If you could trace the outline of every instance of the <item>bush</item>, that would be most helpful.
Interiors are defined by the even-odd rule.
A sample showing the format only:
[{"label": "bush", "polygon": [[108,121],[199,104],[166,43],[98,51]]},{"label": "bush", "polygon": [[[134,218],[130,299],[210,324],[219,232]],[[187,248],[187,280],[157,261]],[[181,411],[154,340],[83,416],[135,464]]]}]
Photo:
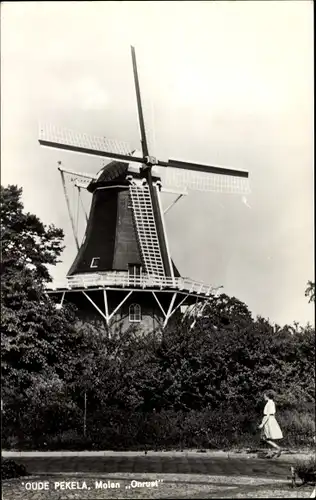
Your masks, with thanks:
[{"label": "bush", "polygon": [[277,418],[280,424],[284,437],[284,444],[291,446],[302,446],[307,445],[312,442],[313,435],[315,434],[315,414],[312,412],[305,412],[295,410],[291,411],[286,411],[277,413]]},{"label": "bush", "polygon": [[29,475],[24,466],[20,464],[17,464],[15,461],[7,459],[1,459],[1,478],[3,479],[7,479],[16,478],[24,476]]},{"label": "bush", "polygon": [[[314,418],[314,331],[307,329],[293,332],[287,327],[277,329],[261,318],[252,322],[246,309],[234,299],[227,309],[236,313],[236,321],[231,318],[226,326],[222,324],[221,315],[211,318],[212,322],[189,329],[184,322],[166,330],[161,342],[150,336],[142,338],[130,334],[107,338],[83,327],[85,334],[85,351],[57,376],[54,372],[33,373],[31,378],[20,370],[16,370],[20,378],[26,376],[28,382],[23,390],[8,377],[5,382],[6,394],[3,422],[2,446],[9,448],[32,449],[99,449],[128,450],[150,447],[157,449],[176,448],[200,448],[225,449],[233,447],[259,446],[260,438],[258,426],[262,418],[263,407],[262,392],[270,388],[277,388],[276,402],[278,419],[284,435],[283,446],[303,446],[309,444],[315,431]],[[85,402],[87,412],[86,437],[82,437]]]},{"label": "bush", "polygon": [[49,450],[65,450],[80,451],[89,450],[93,449],[93,444],[92,440],[88,437],[81,435],[75,430],[68,430],[56,435],[43,436],[42,443],[38,446],[42,449]]},{"label": "bush", "polygon": [[[43,432],[35,436],[35,431],[25,429],[23,435],[16,435],[6,432],[2,434],[2,447],[9,449],[70,450],[133,450],[148,448],[157,449],[175,449],[194,448],[225,449],[237,447],[262,446],[258,426],[262,417],[260,413],[250,411],[234,412],[231,408],[222,406],[213,409],[182,411],[164,410],[145,413],[119,410],[115,408],[109,408],[101,412],[96,412],[88,416],[86,426],[86,437],[83,436],[82,421],[72,429],[68,429],[58,432]],[[282,442],[282,446],[305,446],[310,444],[314,429],[313,413],[302,413],[294,412],[279,412],[277,417],[283,432],[284,438]]]},{"label": "bush", "polygon": [[311,483],[315,484],[316,482],[316,457],[314,456],[307,460],[297,461],[294,467],[295,471],[297,475],[302,481],[304,483]]},{"label": "bush", "polygon": [[11,449],[22,447],[26,449],[32,448],[43,449],[49,436],[57,437],[64,433],[80,427],[82,428],[82,420],[83,412],[64,392],[56,390],[39,391],[38,386],[28,398],[19,396],[7,402],[5,411],[2,418],[2,424],[3,428],[2,437],[2,446]]}]

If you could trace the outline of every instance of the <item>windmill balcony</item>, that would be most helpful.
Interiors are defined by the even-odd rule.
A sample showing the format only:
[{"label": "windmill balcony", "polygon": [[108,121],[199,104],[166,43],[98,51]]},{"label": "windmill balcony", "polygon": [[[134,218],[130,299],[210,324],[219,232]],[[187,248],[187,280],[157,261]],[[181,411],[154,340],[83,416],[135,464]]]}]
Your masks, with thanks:
[{"label": "windmill balcony", "polygon": [[167,290],[176,290],[195,295],[209,296],[216,291],[214,287],[204,283],[191,280],[190,278],[178,277],[170,277],[146,274],[136,275],[132,275],[127,272],[112,272],[83,274],[67,277],[67,283],[60,286],[55,285],[54,288],[78,289],[95,288],[127,288]]}]

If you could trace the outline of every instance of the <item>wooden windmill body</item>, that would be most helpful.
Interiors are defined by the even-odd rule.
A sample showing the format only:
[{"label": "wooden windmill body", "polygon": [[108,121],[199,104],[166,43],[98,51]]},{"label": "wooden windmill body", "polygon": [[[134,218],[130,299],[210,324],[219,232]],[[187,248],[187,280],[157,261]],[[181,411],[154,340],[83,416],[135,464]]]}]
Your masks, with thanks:
[{"label": "wooden windmill body", "polygon": [[[91,208],[83,241],[80,246],[77,240],[78,253],[68,273],[66,286],[48,290],[49,294],[61,307],[65,301],[75,302],[79,314],[83,320],[98,320],[112,328],[126,329],[134,322],[143,332],[165,327],[171,318],[176,316],[184,305],[199,305],[207,301],[217,288],[182,277],[171,259],[160,197],[165,181],[164,170],[176,174],[170,186],[182,189],[199,189],[205,191],[223,190],[241,193],[248,191],[248,172],[190,163],[174,160],[160,161],[149,154],[145,130],[136,62],[135,50],[132,46],[132,58],[141,136],[142,152],[132,151],[125,144],[103,138],[92,138],[82,134],[48,128],[41,129],[40,144],[51,147],[115,160],[103,167],[96,177],[77,173],[75,181],[79,190],[84,186],[92,195]],[[63,179],[67,171],[59,167]],[[181,190],[178,198],[184,194]]]}]

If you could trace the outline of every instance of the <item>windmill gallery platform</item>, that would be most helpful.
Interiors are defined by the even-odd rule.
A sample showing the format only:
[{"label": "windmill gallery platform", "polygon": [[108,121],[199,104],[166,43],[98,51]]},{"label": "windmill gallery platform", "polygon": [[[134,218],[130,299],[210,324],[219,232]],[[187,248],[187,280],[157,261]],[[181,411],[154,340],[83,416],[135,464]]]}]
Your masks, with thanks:
[{"label": "windmill gallery platform", "polygon": [[143,274],[139,276],[131,275],[127,272],[112,271],[97,274],[83,275],[68,278],[66,286],[49,289],[47,293],[53,298],[60,307],[65,300],[75,304],[85,317],[96,318],[105,321],[108,326],[120,323],[125,319],[130,323],[142,322],[143,329],[154,329],[165,326],[176,311],[180,311],[181,305],[192,305],[191,314],[195,305],[200,305],[202,299],[206,301],[213,293],[214,287],[182,277],[162,277]]}]

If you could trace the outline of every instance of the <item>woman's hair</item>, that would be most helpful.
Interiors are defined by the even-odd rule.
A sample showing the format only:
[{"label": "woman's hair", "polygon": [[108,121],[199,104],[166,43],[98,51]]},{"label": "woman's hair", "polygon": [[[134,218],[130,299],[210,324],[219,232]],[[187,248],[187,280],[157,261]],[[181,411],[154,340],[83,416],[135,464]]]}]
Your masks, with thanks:
[{"label": "woman's hair", "polygon": [[275,398],[275,394],[273,390],[268,390],[264,392],[264,395],[268,397],[268,398],[273,400]]}]

